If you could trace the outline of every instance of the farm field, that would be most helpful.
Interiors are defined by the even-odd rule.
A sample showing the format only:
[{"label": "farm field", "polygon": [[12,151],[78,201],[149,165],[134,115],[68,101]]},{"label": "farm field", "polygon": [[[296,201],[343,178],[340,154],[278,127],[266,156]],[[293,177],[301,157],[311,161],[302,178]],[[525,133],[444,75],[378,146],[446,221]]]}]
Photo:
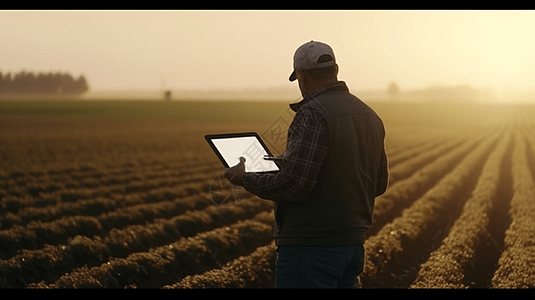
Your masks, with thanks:
[{"label": "farm field", "polygon": [[[211,191],[213,182],[223,171],[223,167],[204,139],[205,134],[253,131],[260,133],[276,156],[284,150],[284,133],[293,117],[286,102],[134,101],[0,101],[0,288],[273,288],[275,247],[272,236],[273,204],[246,192],[237,205],[218,206]],[[378,101],[369,103],[383,119],[387,131],[386,146],[389,160],[390,178],[387,192],[376,199],[373,225],[366,243],[366,267],[360,279],[362,288],[535,288],[535,105],[488,105],[453,102],[419,103]]]}]

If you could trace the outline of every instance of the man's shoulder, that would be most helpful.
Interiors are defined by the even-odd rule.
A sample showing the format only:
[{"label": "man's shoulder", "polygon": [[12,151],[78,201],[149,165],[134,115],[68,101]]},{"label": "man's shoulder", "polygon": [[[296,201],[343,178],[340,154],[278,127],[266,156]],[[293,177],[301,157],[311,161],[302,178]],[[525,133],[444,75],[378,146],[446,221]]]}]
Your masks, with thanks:
[{"label": "man's shoulder", "polygon": [[294,125],[299,126],[303,126],[307,127],[314,126],[318,126],[326,123],[325,115],[326,116],[325,111],[320,106],[312,104],[307,103],[306,106],[302,106],[297,112],[294,117]]},{"label": "man's shoulder", "polygon": [[298,112],[298,113],[320,117],[321,117],[325,116],[326,112],[325,108],[324,107],[318,100],[320,98],[314,98],[309,101],[302,106],[301,106],[299,111]]},{"label": "man's shoulder", "polygon": [[363,105],[366,106],[366,104],[356,96],[350,93],[349,91],[338,90],[322,94],[316,97],[307,103],[303,107],[317,111],[324,115],[329,111],[343,111],[348,112],[353,111],[357,109],[361,110]]}]

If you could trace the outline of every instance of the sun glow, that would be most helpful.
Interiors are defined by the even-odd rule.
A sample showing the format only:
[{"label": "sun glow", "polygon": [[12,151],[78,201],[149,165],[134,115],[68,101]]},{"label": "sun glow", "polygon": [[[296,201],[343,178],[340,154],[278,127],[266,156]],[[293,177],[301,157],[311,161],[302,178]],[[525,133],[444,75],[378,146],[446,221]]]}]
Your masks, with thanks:
[{"label": "sun glow", "polygon": [[286,79],[292,68],[293,53],[298,46],[311,39],[323,41],[333,46],[340,68],[339,77],[357,90],[384,90],[393,80],[405,91],[438,84],[452,86],[465,84],[500,96],[499,102],[513,101],[517,96],[526,97],[534,88],[532,80],[535,76],[535,34],[535,11],[284,11],[66,11],[0,11],[0,25],[2,29],[2,40],[0,69],[3,73],[24,70],[39,72],[63,70],[85,75],[92,91],[117,90],[204,89],[235,89],[248,88],[297,87]]}]

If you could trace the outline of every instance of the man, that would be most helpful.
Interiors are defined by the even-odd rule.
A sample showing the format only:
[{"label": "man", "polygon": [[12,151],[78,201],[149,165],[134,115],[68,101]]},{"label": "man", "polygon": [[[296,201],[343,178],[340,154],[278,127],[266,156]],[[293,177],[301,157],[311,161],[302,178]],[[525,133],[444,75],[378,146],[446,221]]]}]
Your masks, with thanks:
[{"label": "man", "polygon": [[248,191],[262,198],[274,201],[275,213],[274,237],[277,245],[276,278],[276,288],[358,288],[358,275],[364,270],[364,244],[367,232],[372,222],[374,199],[386,191],[388,174],[386,153],[384,146],[385,131],[382,121],[372,109],[350,93],[345,83],[337,80],[338,68],[331,46],[313,40],[299,47],[294,54],[294,70],[290,76],[290,81],[297,80],[304,100],[289,106],[297,113],[288,131],[286,152],[282,156],[284,168],[276,174],[261,174],[245,172],[244,159],[237,165],[225,170],[226,177],[234,184],[241,185]]}]

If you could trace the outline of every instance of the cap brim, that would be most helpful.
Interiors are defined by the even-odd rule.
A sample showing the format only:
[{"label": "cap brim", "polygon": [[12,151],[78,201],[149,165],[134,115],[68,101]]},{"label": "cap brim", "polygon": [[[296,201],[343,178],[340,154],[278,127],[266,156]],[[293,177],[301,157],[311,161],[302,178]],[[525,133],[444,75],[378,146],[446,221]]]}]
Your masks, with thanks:
[{"label": "cap brim", "polygon": [[295,69],[291,74],[289,78],[289,82],[290,80],[291,82],[295,80],[296,80],[296,74]]}]

